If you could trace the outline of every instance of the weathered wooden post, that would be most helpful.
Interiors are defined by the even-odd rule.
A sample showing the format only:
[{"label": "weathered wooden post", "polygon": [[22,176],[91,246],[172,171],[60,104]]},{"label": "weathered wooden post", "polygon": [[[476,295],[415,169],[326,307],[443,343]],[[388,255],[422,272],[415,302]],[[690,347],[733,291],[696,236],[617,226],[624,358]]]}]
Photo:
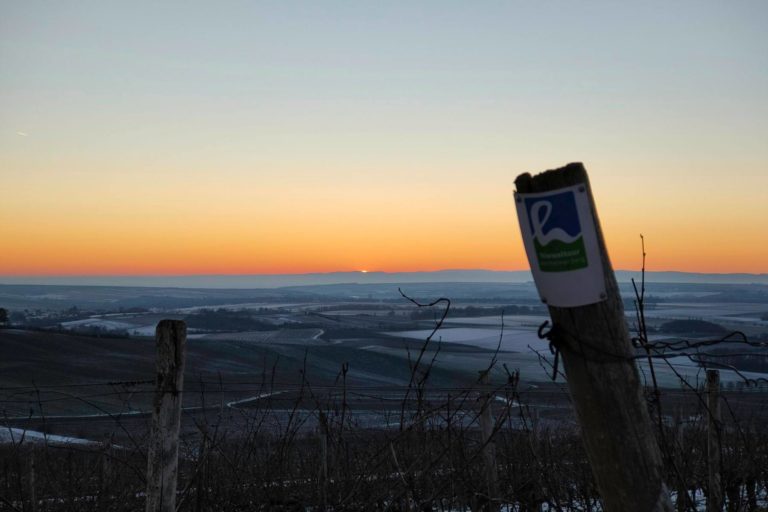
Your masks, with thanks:
[{"label": "weathered wooden post", "polygon": [[[759,510],[757,500],[758,496],[757,491],[757,474],[759,474],[759,467],[756,467],[754,454],[753,453],[751,459],[747,467],[746,482],[745,482],[747,498],[747,511],[751,512]],[[748,438],[754,440],[759,439],[754,416],[750,421],[748,432]]]},{"label": "weathered wooden post", "polygon": [[479,422],[480,420],[481,439],[483,446],[482,454],[486,469],[486,478],[488,497],[488,502],[484,510],[491,511],[497,511],[499,508],[498,477],[496,457],[496,445],[492,438],[494,433],[494,421],[491,408],[492,406],[492,396],[490,389],[489,373],[487,370],[479,371],[479,381],[482,388],[482,392],[481,397],[482,401]]},{"label": "weathered wooden post", "polygon": [[662,477],[662,460],[644,399],[618,287],[602,234],[586,170],[580,162],[572,164],[536,175],[524,174],[515,179],[518,213],[528,256],[539,293],[548,306],[553,325],[550,336],[562,359],[571,395],[581,427],[584,445],[607,512],[645,512],[674,510]]},{"label": "weathered wooden post", "polygon": [[327,493],[329,477],[328,472],[328,448],[327,444],[328,438],[328,431],[329,429],[326,414],[321,410],[319,410],[319,418],[317,430],[319,453],[320,460],[318,476],[318,485],[321,501],[324,508],[327,506]]},{"label": "weathered wooden post", "polygon": [[540,414],[539,408],[536,405],[527,407],[529,414],[530,424],[531,422],[530,428],[531,436],[534,443],[538,442],[541,431]]},{"label": "weathered wooden post", "polygon": [[36,494],[35,473],[36,468],[35,463],[35,453],[34,447],[30,449],[29,468],[29,490],[30,512],[38,512],[38,502]]},{"label": "weathered wooden post", "polygon": [[721,433],[720,392],[720,379],[719,370],[706,370],[707,384],[708,431],[708,475],[707,512],[721,512],[723,503],[720,472],[721,462],[720,437]]},{"label": "weathered wooden post", "polygon": [[148,455],[146,512],[175,512],[178,464],[179,435],[182,405],[183,376],[185,361],[186,327],[184,321],[170,320],[162,320],[156,327],[156,346],[157,350],[156,371],[156,387],[153,408]]},{"label": "weathered wooden post", "polygon": [[205,504],[207,498],[208,488],[208,468],[209,446],[209,438],[207,426],[203,425],[201,429],[201,437],[198,452],[196,474],[196,485],[197,489],[196,496],[197,503],[196,504],[198,512],[206,509]]},{"label": "weathered wooden post", "polygon": [[677,469],[677,497],[676,508],[677,512],[684,512],[689,509],[688,504],[688,498],[686,480],[686,476],[684,472],[684,459],[685,455],[684,446],[684,430],[681,410],[678,408],[675,419],[675,433],[674,456],[674,462]]},{"label": "weathered wooden post", "polygon": [[111,438],[108,434],[102,443],[101,462],[101,470],[99,476],[99,491],[98,500],[106,502],[107,500],[107,492],[110,487],[110,483],[112,471],[112,442]]}]

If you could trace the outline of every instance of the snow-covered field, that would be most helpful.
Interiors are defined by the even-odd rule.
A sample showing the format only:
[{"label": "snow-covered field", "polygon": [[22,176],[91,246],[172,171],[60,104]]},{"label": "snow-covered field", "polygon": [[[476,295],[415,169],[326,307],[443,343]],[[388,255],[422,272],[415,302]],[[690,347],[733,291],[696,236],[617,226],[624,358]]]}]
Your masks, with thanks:
[{"label": "snow-covered field", "polygon": [[324,329],[311,328],[306,329],[282,329],[266,331],[247,331],[232,333],[214,333],[202,334],[195,336],[199,339],[236,341],[259,343],[298,344],[327,344],[319,338],[324,334]]},{"label": "snow-covered field", "polygon": [[64,329],[74,329],[90,327],[96,327],[111,330],[129,330],[138,327],[134,324],[124,322],[99,318],[89,318],[80,320],[65,322],[61,324]]},{"label": "snow-covered field", "polygon": [[[526,369],[525,378],[529,380],[548,380],[550,376],[538,365],[538,358],[531,349],[537,350],[548,359],[552,360],[546,340],[539,339],[535,330],[505,327],[500,350],[520,353],[503,356],[504,361],[512,362],[515,367]],[[680,379],[676,372],[694,386],[705,381],[704,369],[686,357],[673,357],[666,361],[658,359],[654,360],[654,367],[659,384],[664,387],[680,388]],[[440,340],[444,343],[458,343],[493,350],[498,346],[501,329],[480,325],[476,327],[443,328],[434,336],[433,341]],[[428,329],[385,333],[395,337],[424,340],[432,331]],[[465,354],[460,355],[444,353],[438,357],[440,364],[460,363],[462,359],[466,360],[470,357]],[[726,385],[730,382],[744,381],[735,371],[720,369],[721,381]],[[637,361],[642,375],[650,375],[650,369],[647,361],[641,358]],[[741,372],[746,378],[768,378],[767,373]],[[652,335],[650,340],[669,338],[663,335]],[[367,347],[368,349],[383,350],[376,347]]]},{"label": "snow-covered field", "polygon": [[[500,327],[502,323],[501,315],[495,316],[467,317],[452,317],[446,318],[445,324],[483,325],[494,326]],[[505,326],[511,327],[529,325],[539,326],[545,320],[549,319],[549,315],[505,315],[503,320]]]},{"label": "snow-covered field", "polygon": [[97,446],[101,444],[91,440],[73,437],[62,436],[47,434],[38,431],[0,426],[0,444],[17,444],[28,443],[58,444]]},{"label": "snow-covered field", "polygon": [[98,317],[94,317],[85,319],[61,323],[62,328],[75,331],[80,329],[95,328],[104,329],[108,331],[127,331],[130,335],[143,336],[154,336],[155,333],[156,323],[149,324],[135,323]]},{"label": "snow-covered field", "polygon": [[[500,328],[468,327],[450,327],[440,329],[432,340],[438,341],[471,345],[485,349],[495,350],[498,345],[501,332]],[[501,350],[519,352],[529,352],[528,345],[540,346],[546,350],[546,343],[539,339],[535,330],[529,329],[515,329],[505,328],[501,340]],[[417,339],[424,339],[431,333],[431,329],[390,332],[384,333],[394,337]]]}]

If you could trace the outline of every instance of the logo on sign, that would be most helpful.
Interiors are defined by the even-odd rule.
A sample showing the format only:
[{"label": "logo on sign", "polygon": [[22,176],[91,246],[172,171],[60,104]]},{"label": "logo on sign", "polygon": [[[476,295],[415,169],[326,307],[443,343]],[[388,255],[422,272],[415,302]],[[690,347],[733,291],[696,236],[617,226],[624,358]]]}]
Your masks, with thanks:
[{"label": "logo on sign", "polygon": [[577,211],[574,191],[570,190],[543,197],[525,198],[525,206],[527,211],[531,233],[540,270],[544,272],[559,272],[577,270],[588,266],[586,251],[584,243],[582,229]]}]

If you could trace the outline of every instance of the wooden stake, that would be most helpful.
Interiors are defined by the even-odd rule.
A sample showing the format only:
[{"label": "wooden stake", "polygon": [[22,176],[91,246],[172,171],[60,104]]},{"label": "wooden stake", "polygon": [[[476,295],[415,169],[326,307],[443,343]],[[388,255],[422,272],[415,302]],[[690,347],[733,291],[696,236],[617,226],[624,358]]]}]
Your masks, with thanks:
[{"label": "wooden stake", "polygon": [[707,512],[721,512],[723,503],[720,470],[721,462],[720,439],[720,422],[721,418],[720,409],[720,378],[718,370],[707,370],[706,374],[707,378],[708,437],[708,477]]},{"label": "wooden stake", "polygon": [[484,445],[483,450],[483,457],[486,467],[486,480],[489,500],[484,510],[491,511],[497,511],[499,495],[498,490],[498,478],[496,456],[496,444],[492,439],[494,432],[494,421],[491,408],[492,393],[490,393],[489,372],[484,370],[480,372],[480,383],[484,389],[482,397],[483,401],[480,416],[481,440]]},{"label": "wooden stake", "polygon": [[320,461],[318,477],[319,490],[322,504],[324,508],[327,506],[328,470],[328,451],[327,447],[328,429],[327,419],[323,411],[319,411],[319,421],[317,430]]},{"label": "wooden stake", "polygon": [[208,479],[208,467],[209,445],[208,431],[205,425],[201,429],[201,438],[199,447],[199,451],[197,459],[197,480],[196,484],[197,490],[196,494],[197,504],[197,511],[201,511],[205,510],[205,504],[209,484]]},{"label": "wooden stake", "polygon": [[171,320],[163,320],[157,325],[156,332],[157,358],[156,363],[156,388],[154,400],[148,456],[146,512],[175,512],[178,463],[179,435],[182,403],[182,396],[186,338],[186,326],[183,321]]},{"label": "wooden stake", "polygon": [[112,454],[113,456],[112,440],[110,436],[107,436],[103,442],[102,463],[101,471],[99,477],[101,482],[99,499],[105,499],[109,488],[112,475]]},{"label": "wooden stake", "polygon": [[538,441],[539,435],[541,430],[540,423],[540,415],[538,407],[534,406],[530,408],[531,430],[535,441]]},{"label": "wooden stake", "polygon": [[30,449],[29,470],[29,488],[30,512],[38,512],[38,503],[36,495],[35,472],[35,454],[34,449]]},{"label": "wooden stake", "polygon": [[684,442],[684,429],[681,410],[678,409],[675,419],[675,432],[674,455],[674,459],[677,470],[677,499],[676,506],[677,512],[685,512],[688,508],[688,498],[686,481],[686,477],[684,469],[684,461],[685,453],[683,444]]},{"label": "wooden stake", "polygon": [[674,510],[662,477],[662,461],[643,396],[637,367],[631,358],[633,354],[622,301],[611,263],[606,249],[586,171],[582,164],[575,163],[534,176],[524,174],[517,177],[515,182],[518,193],[545,192],[576,185],[583,185],[591,204],[604,272],[606,299],[598,303],[572,308],[548,306],[572,398],[581,426],[584,445],[607,512],[645,512]]}]

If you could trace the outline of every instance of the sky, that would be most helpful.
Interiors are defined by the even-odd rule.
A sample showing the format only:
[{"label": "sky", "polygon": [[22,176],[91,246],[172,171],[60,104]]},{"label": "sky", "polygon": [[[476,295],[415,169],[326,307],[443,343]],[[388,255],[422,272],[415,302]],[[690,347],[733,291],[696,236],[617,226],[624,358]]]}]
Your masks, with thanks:
[{"label": "sky", "polygon": [[397,272],[448,269],[518,270],[527,268],[513,201],[514,177],[582,161],[588,170],[610,256],[616,269],[638,269],[641,263],[640,234],[645,236],[649,270],[768,273],[768,3],[763,1],[589,2],[314,1],[236,2],[33,2],[0,2],[0,275],[116,275],[292,273],[368,270]]}]

